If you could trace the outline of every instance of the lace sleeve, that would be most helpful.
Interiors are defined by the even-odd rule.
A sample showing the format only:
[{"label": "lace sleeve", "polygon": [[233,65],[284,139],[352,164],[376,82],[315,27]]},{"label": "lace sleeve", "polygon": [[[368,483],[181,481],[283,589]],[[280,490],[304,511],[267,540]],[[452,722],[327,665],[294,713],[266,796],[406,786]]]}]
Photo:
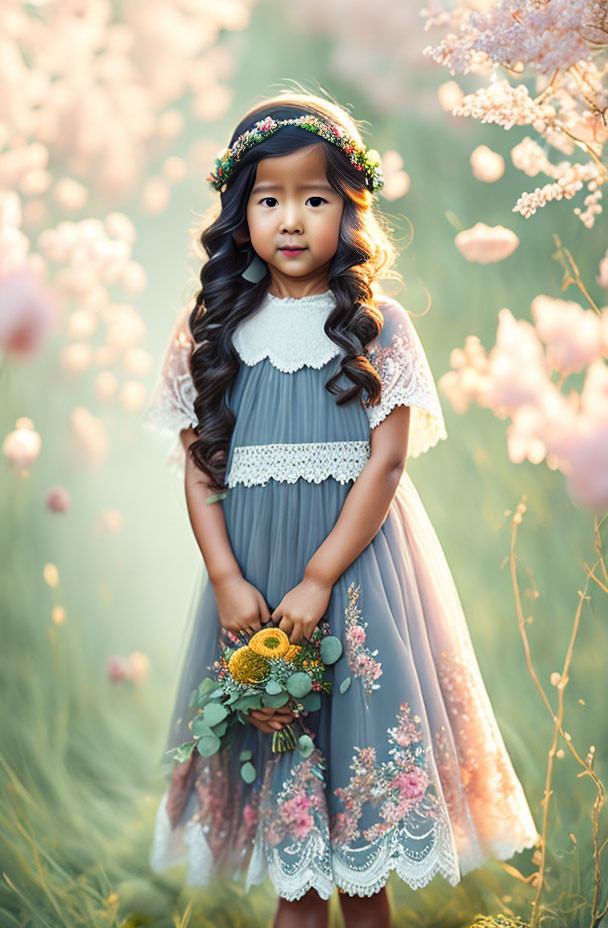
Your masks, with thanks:
[{"label": "lace sleeve", "polygon": [[144,428],[155,431],[170,439],[169,453],[165,464],[178,474],[183,474],[185,462],[185,453],[180,437],[180,430],[199,424],[194,409],[195,390],[192,380],[189,363],[195,344],[188,326],[189,310],[175,322],[172,330],[158,377],[141,418],[141,423]]},{"label": "lace sleeve", "polygon": [[382,380],[382,394],[380,402],[373,407],[365,396],[363,402],[372,429],[382,422],[393,408],[399,405],[411,406],[408,456],[416,457],[447,437],[443,414],[434,380],[427,357],[418,334],[407,311],[398,301],[384,297],[381,307],[384,317],[383,331],[367,346],[367,356]]}]

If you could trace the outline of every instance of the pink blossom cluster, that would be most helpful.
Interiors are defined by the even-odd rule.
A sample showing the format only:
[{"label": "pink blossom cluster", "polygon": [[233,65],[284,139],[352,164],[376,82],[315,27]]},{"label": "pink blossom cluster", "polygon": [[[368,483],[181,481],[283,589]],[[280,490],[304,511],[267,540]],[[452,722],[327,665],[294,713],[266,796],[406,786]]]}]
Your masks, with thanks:
[{"label": "pink blossom cluster", "polygon": [[[543,170],[554,180],[521,195],[513,210],[527,218],[553,200],[570,199],[587,184],[584,208],[576,207],[574,212],[587,228],[591,228],[601,210],[601,187],[608,177],[602,157],[603,146],[608,136],[608,128],[605,118],[608,96],[604,83],[608,68],[605,52],[608,37],[605,4],[602,0],[499,0],[486,11],[478,12],[463,4],[439,19],[430,11],[423,11],[428,26],[440,24],[450,31],[436,46],[428,45],[422,52],[451,70],[451,74],[472,72],[492,75],[491,83],[455,101],[451,113],[497,124],[509,129],[516,125],[529,125],[550,145],[568,156],[581,149],[587,153],[587,162],[553,164],[541,151],[532,149],[533,139],[526,139],[526,173],[533,176]],[[497,80],[497,67],[504,67],[512,73],[524,74],[527,68],[536,79],[537,96],[533,98],[524,82],[514,86],[506,79]],[[521,155],[514,150],[513,163],[521,162]]]},{"label": "pink blossom cluster", "polygon": [[315,813],[326,814],[323,809],[325,804],[323,778],[320,768],[322,764],[322,757],[318,748],[311,756],[292,767],[288,777],[278,792],[273,792],[271,773],[267,775],[262,788],[260,801],[259,816],[262,821],[265,840],[274,847],[289,837],[299,840],[305,839],[313,828],[317,827],[315,819]]},{"label": "pink blossom cluster", "polygon": [[[438,384],[458,412],[464,412],[472,401],[488,407],[501,419],[512,419],[507,431],[508,454],[512,461],[546,462],[551,469],[560,471],[565,475],[568,495],[575,505],[601,510],[608,506],[608,364],[608,306],[599,314],[593,310],[585,310],[576,302],[538,295],[532,303],[533,324],[525,320],[517,320],[507,308],[500,310],[496,343],[488,355],[476,336],[468,336],[463,349],[455,349],[449,357],[452,369],[440,378]],[[566,377],[584,370],[585,378],[580,394],[573,389],[566,395],[560,389]],[[558,384],[551,377],[554,370],[560,377]]]},{"label": "pink blossom cluster", "polygon": [[489,62],[516,70],[532,65],[540,74],[551,74],[557,70],[566,70],[581,61],[591,60],[593,40],[605,35],[605,6],[601,0],[549,0],[540,4],[534,0],[498,0],[481,13],[461,3],[453,20],[446,18],[445,23],[448,28],[455,26],[457,31],[451,32],[436,47],[428,46],[422,52],[450,69],[452,74],[469,72],[475,62],[474,53],[486,57]]},{"label": "pink blossom cluster", "polygon": [[420,728],[420,716],[411,714],[411,708],[407,702],[402,702],[397,715],[397,725],[387,730],[388,741],[395,746],[390,751],[391,759],[385,762],[378,762],[375,749],[371,747],[355,748],[355,756],[350,766],[353,772],[346,787],[335,789],[334,794],[344,803],[344,810],[335,815],[331,824],[331,836],[333,843],[349,845],[360,839],[361,834],[359,826],[364,803],[368,802],[375,806],[380,802],[379,820],[363,831],[363,837],[370,842],[377,841],[382,835],[402,825],[411,810],[417,807],[425,800],[425,814],[433,816],[437,814],[438,807],[429,791],[431,781],[426,767],[420,764],[422,738]]},{"label": "pink blossom cluster", "polygon": [[345,638],[347,646],[347,655],[350,668],[354,675],[361,678],[364,692],[369,695],[380,686],[376,681],[382,674],[382,665],[380,661],[375,660],[378,650],[372,651],[366,647],[367,634],[365,630],[368,623],[361,621],[361,611],[357,603],[361,587],[353,582],[350,585],[348,591],[348,602],[345,612]]},{"label": "pink blossom cluster", "polygon": [[[0,154],[0,186],[23,190],[33,205],[30,215],[44,222],[54,201],[64,210],[78,210],[88,203],[88,184],[95,188],[101,202],[118,202],[136,191],[149,163],[157,159],[186,129],[180,105],[185,97],[196,120],[216,121],[229,109],[232,95],[225,81],[234,68],[230,49],[216,41],[222,32],[244,30],[256,0],[235,0],[227,4],[204,0],[189,0],[188,4],[162,0],[144,6],[136,0],[124,0],[117,6],[102,0],[75,3],[70,0],[28,4],[11,1],[3,4],[3,64],[1,79],[3,136],[8,144]],[[188,169],[179,158],[166,157],[160,172],[147,180],[141,193],[144,208],[166,204],[170,184],[182,179]],[[205,168],[219,146],[210,139],[199,169]],[[58,178],[50,165],[63,165]],[[196,171],[196,147],[191,168]]]},{"label": "pink blossom cluster", "polygon": [[304,839],[314,825],[314,820],[310,812],[314,797],[309,798],[303,789],[299,789],[294,793],[293,797],[282,804],[279,808],[280,819],[287,825],[294,837],[300,840]]}]

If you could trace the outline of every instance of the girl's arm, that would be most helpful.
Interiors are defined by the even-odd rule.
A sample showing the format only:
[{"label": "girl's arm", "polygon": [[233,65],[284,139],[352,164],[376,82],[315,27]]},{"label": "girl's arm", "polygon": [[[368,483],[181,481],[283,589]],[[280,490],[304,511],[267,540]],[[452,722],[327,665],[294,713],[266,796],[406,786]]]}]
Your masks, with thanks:
[{"label": "girl's arm", "polygon": [[193,427],[180,430],[180,437],[186,454],[185,475],[185,492],[189,517],[194,535],[203,557],[211,583],[215,585],[233,578],[242,577],[242,573],[233,553],[228,536],[222,506],[219,500],[208,504],[206,498],[216,492],[210,488],[207,475],[196,466],[188,450],[197,437]]},{"label": "girl's arm", "polygon": [[207,475],[197,467],[188,451],[189,446],[197,438],[193,428],[180,430],[180,436],[185,452],[185,492],[190,522],[197,543],[201,551],[214,592],[221,626],[230,631],[256,632],[269,618],[270,612],[263,596],[257,588],[246,580],[234,555],[227,532],[221,501],[207,502],[207,497],[216,493],[210,488]]},{"label": "girl's arm", "polygon": [[397,300],[386,298],[382,307],[384,319],[382,331],[368,348],[369,360],[382,380],[382,394],[380,402],[374,406],[364,402],[370,425],[371,455],[346,498],[340,514],[332,530],[307,564],[304,576],[323,584],[334,584],[338,578],[374,537],[384,521],[400,480],[408,454],[417,456],[447,436],[442,412],[432,372],[420,339],[407,311]]},{"label": "girl's arm", "polygon": [[175,321],[164,356],[160,373],[142,418],[142,425],[170,436],[173,449],[166,462],[179,472],[183,470],[187,505],[191,526],[205,563],[214,590],[221,627],[234,632],[259,630],[262,622],[268,619],[269,611],[262,594],[244,578],[231,548],[221,504],[207,502],[207,498],[215,493],[209,488],[207,475],[197,467],[188,450],[196,436],[194,428],[199,422],[194,409],[195,393],[190,365],[190,361],[195,345],[189,326],[189,309]]},{"label": "girl's arm", "polygon": [[346,497],[339,516],[332,530],[307,564],[304,574],[305,579],[332,586],[343,572],[365,548],[375,536],[385,519],[398,486],[406,462],[409,434],[410,406],[398,406],[371,433],[371,455]]}]

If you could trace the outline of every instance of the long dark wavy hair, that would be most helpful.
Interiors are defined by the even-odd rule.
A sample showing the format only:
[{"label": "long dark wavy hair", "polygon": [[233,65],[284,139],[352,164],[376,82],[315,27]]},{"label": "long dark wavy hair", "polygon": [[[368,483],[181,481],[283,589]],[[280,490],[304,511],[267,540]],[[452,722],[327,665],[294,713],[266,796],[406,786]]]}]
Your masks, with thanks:
[{"label": "long dark wavy hair", "polygon": [[[220,211],[211,223],[196,235],[199,253],[207,256],[199,275],[200,284],[189,319],[190,330],[197,345],[191,357],[191,372],[197,395],[193,407],[198,418],[197,439],[188,447],[195,463],[207,475],[210,488],[218,492],[226,491],[225,472],[230,441],[236,418],[228,404],[241,362],[230,338],[238,325],[256,311],[266,294],[270,281],[269,271],[259,283],[250,283],[241,276],[255,254],[250,241],[240,245],[234,239],[248,233],[246,214],[248,200],[256,178],[257,163],[263,158],[284,155],[312,144],[322,144],[328,182],[344,199],[338,246],[328,271],[329,285],[337,303],[325,322],[325,334],[345,351],[339,371],[325,383],[325,389],[336,396],[336,404],[343,405],[365,391],[372,406],[380,400],[381,380],[363,353],[366,345],[381,332],[383,317],[377,301],[382,296],[375,281],[382,270],[384,277],[401,275],[384,273],[395,261],[395,250],[387,231],[388,225],[384,217],[376,212],[376,203],[361,174],[337,146],[298,126],[286,126],[245,153],[220,195]],[[235,128],[228,146],[255,122],[268,114],[279,120],[313,112],[340,125],[360,144],[362,140],[356,123],[341,106],[314,94],[286,91],[265,99],[246,113]],[[343,390],[335,384],[343,373],[353,385]]]}]

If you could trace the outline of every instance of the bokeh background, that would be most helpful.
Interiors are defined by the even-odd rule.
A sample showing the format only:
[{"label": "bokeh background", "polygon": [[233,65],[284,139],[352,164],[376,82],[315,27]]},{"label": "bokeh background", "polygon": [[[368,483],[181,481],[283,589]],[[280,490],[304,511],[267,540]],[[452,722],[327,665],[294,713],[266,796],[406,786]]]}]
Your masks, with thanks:
[{"label": "bokeh background", "polygon": [[[512,209],[521,191],[533,187],[511,163],[507,153],[525,132],[456,117],[442,104],[455,78],[421,51],[442,32],[425,31],[418,2],[227,0],[220,2],[47,2],[2,4],[0,189],[4,273],[28,256],[57,297],[56,321],[34,350],[3,352],[1,365],[2,491],[1,675],[2,683],[0,925],[46,926],[270,925],[277,899],[269,884],[245,894],[237,886],[191,891],[178,869],[162,877],[149,873],[148,859],[154,816],[167,774],[157,761],[166,733],[187,621],[204,566],[189,525],[182,483],[164,464],[169,445],[139,422],[176,315],[195,289],[199,266],[190,241],[216,196],[204,178],[244,109],[293,80],[312,92],[327,92],[360,120],[367,144],[386,156],[387,186],[380,203],[394,230],[405,287],[386,286],[411,312],[437,379],[450,368],[450,353],[473,333],[490,349],[502,307],[527,320],[536,294],[560,295],[564,270],[555,257],[555,232],[570,251],[596,301],[603,302],[596,271],[606,249],[605,228],[585,229],[568,202],[554,203],[528,220]],[[606,710],[607,598],[584,567],[596,561],[605,526],[594,536],[594,514],[569,500],[561,473],[542,464],[513,463],[507,453],[506,422],[474,404],[462,415],[441,395],[449,439],[407,465],[438,533],[459,590],[488,693],[539,829],[553,724],[526,665],[509,564],[513,514],[523,499],[526,508],[517,532],[517,573],[535,672],[557,707],[557,691],[549,680],[563,665],[581,592],[586,589],[565,698],[564,725],[583,755],[594,745],[597,776],[605,773],[608,749]],[[593,888],[592,809],[597,790],[570,752],[555,757],[548,821],[547,888],[552,925],[587,925]],[[532,850],[511,860],[518,873],[493,861],[452,888],[439,878],[415,893],[393,876],[389,886],[397,925],[466,926],[479,914],[530,915]],[[487,264],[467,261],[455,245],[455,234],[479,221],[508,226],[520,240],[510,258]],[[495,184],[475,179],[469,157],[480,144],[506,156],[505,172]],[[44,303],[43,293],[20,282],[32,306]],[[478,76],[457,77],[465,91],[480,85]],[[336,898],[332,899],[332,925],[341,925]],[[598,813],[600,839],[607,829],[604,809]]]}]

